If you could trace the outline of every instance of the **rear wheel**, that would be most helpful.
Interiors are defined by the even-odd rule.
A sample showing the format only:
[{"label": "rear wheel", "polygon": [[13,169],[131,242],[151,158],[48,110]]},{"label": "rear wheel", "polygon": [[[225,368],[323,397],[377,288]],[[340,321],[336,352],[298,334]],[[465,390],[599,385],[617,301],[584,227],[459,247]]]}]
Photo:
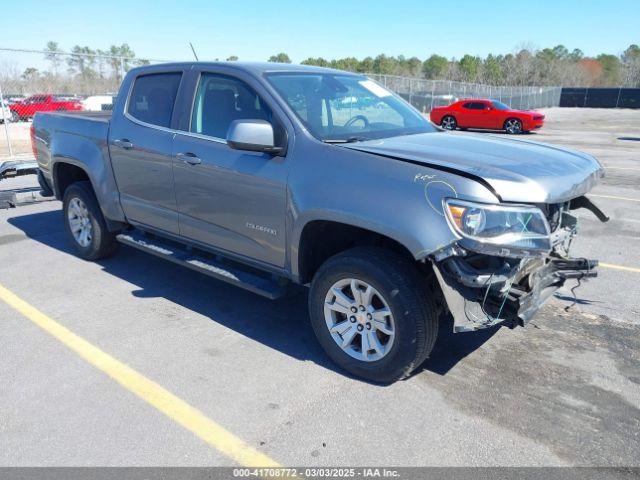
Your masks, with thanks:
[{"label": "rear wheel", "polygon": [[519,120],[514,118],[510,118],[505,121],[504,128],[505,131],[510,134],[517,134],[522,133],[522,122]]},{"label": "rear wheel", "polygon": [[92,188],[88,181],[82,181],[69,185],[64,194],[63,207],[66,230],[79,256],[87,260],[95,260],[108,257],[114,253],[118,246],[114,233],[109,231]]},{"label": "rear wheel", "polygon": [[331,258],[322,265],[314,277],[309,296],[309,304],[312,326],[321,346],[338,365],[354,375],[371,381],[387,383],[403,378],[423,362],[431,351],[437,335],[438,317],[434,299],[429,296],[424,279],[413,263],[393,252],[374,247],[360,247],[346,251]]},{"label": "rear wheel", "polygon": [[457,128],[457,124],[456,120],[453,116],[450,115],[444,116],[441,121],[441,125],[443,129],[450,130],[454,130]]}]

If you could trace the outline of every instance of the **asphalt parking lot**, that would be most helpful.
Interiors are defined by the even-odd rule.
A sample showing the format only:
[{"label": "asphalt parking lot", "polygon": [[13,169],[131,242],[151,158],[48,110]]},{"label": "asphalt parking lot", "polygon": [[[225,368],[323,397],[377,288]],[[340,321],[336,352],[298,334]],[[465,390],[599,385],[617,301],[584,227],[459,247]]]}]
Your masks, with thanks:
[{"label": "asphalt parking lot", "polygon": [[[570,288],[564,288],[526,328],[493,330],[454,335],[444,325],[434,354],[411,378],[386,387],[367,384],[337,371],[317,345],[307,317],[306,292],[273,302],[123,246],[114,258],[91,264],[75,257],[64,235],[60,202],[50,201],[0,210],[0,317],[4,329],[0,337],[0,466],[190,466],[233,465],[267,459],[288,466],[319,465],[457,466],[640,465],[640,110],[549,109],[546,128],[525,138],[569,146],[595,154],[607,168],[607,176],[590,197],[612,218],[604,225],[588,212],[580,212],[582,232],[571,253],[603,261],[599,276],[575,290],[577,301],[573,308]],[[0,191],[35,186],[35,176],[0,181]]]}]

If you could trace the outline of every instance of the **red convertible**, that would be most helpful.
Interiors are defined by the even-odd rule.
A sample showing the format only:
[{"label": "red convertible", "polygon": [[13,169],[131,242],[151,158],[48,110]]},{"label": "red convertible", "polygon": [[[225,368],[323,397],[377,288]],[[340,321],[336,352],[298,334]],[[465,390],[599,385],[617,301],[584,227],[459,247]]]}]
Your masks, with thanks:
[{"label": "red convertible", "polygon": [[445,107],[434,107],[430,114],[430,118],[432,122],[448,130],[472,128],[482,129],[503,130],[510,134],[515,134],[532,131],[543,126],[545,116],[535,111],[524,111],[512,109],[503,103],[495,100],[486,100],[468,99],[459,101]]},{"label": "red convertible", "polygon": [[31,96],[21,101],[9,105],[13,121],[22,121],[33,117],[36,112],[55,111],[74,111],[83,109],[80,99],[75,97],[47,94],[40,94]]}]

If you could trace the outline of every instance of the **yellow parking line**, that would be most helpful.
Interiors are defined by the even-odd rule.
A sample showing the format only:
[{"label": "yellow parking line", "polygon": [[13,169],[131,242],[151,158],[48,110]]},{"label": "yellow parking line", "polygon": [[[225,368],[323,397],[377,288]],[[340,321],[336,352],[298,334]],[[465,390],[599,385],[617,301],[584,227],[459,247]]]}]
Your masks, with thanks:
[{"label": "yellow parking line", "polygon": [[588,194],[589,197],[595,197],[612,199],[628,201],[636,202],[640,202],[640,199],[635,199],[626,197],[612,196],[606,195]]},{"label": "yellow parking line", "polygon": [[250,446],[230,432],[210,419],[201,412],[159,385],[98,348],[47,316],[0,284],[0,299],[73,351],[90,364],[109,376],[125,388],[198,437],[240,465],[250,467],[279,467],[278,463]]},{"label": "yellow parking line", "polygon": [[640,273],[640,268],[622,266],[618,265],[599,262],[599,267],[618,270],[627,271],[638,273]]}]

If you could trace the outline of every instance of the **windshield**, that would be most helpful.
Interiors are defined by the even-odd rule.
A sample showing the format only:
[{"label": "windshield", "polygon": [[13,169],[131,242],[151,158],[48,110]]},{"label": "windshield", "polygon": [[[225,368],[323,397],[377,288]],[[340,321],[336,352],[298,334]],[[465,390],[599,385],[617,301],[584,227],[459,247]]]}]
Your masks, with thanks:
[{"label": "windshield", "polygon": [[498,110],[510,110],[510,107],[503,103],[499,101],[492,101],[493,106]]},{"label": "windshield", "polygon": [[267,75],[269,81],[308,129],[315,137],[328,142],[342,142],[375,139],[404,135],[436,131],[434,127],[415,109],[386,89],[365,77],[335,74],[275,73]]}]

